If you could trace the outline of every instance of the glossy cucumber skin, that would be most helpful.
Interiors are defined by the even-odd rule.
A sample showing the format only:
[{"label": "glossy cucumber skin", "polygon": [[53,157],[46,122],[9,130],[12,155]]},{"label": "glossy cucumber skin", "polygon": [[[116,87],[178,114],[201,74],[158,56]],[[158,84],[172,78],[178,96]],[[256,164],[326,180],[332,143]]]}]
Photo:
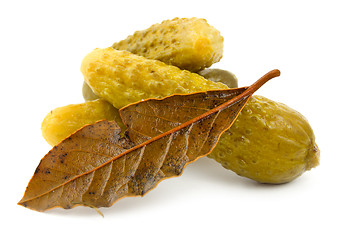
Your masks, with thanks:
[{"label": "glossy cucumber skin", "polygon": [[220,82],[226,85],[230,88],[237,88],[238,86],[238,80],[234,74],[229,71],[215,68],[208,68],[198,72],[198,74],[211,81],[216,82]]},{"label": "glossy cucumber skin", "polygon": [[85,101],[92,101],[100,98],[92,91],[92,90],[86,82],[84,80],[82,88],[82,94]]},{"label": "glossy cucumber skin", "polygon": [[296,111],[281,103],[278,103],[261,96],[253,96],[246,105],[237,119],[230,129],[223,133],[217,145],[209,156],[217,161],[224,167],[233,171],[239,175],[249,178],[262,183],[271,183],[276,184],[290,182],[299,176],[304,172],[318,165],[320,154],[318,147],[315,142],[315,137],[312,129],[306,118]]},{"label": "glossy cucumber skin", "polygon": [[84,103],[76,104],[72,104],[57,108],[49,112],[44,119],[41,125],[41,129],[43,137],[49,144],[53,146],[57,144],[65,138],[80,128],[87,124],[92,124],[99,120],[105,119],[110,120],[115,120],[120,126],[124,125],[122,123],[117,109],[113,107],[110,103],[102,99],[96,99],[98,100],[88,101]]}]

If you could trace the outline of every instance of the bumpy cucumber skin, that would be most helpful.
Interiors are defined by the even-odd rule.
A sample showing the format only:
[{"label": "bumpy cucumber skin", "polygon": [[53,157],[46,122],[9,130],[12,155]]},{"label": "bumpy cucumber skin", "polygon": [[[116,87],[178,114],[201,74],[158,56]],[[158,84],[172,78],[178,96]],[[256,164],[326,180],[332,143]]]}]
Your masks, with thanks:
[{"label": "bumpy cucumber skin", "polygon": [[131,103],[137,102],[143,99],[154,98],[159,98],[171,95],[177,93],[187,93],[217,89],[223,89],[227,88],[225,84],[212,82],[197,74],[168,65],[160,61],[156,60],[147,59],[141,56],[136,55],[126,51],[119,51],[112,48],[105,48],[103,49],[97,48],[87,55],[83,60],[81,66],[81,71],[87,84],[89,85],[95,94],[109,102],[118,109]]},{"label": "bumpy cucumber skin", "polygon": [[268,183],[277,184],[290,182],[306,171],[318,165],[320,154],[318,147],[315,142],[315,137],[313,131],[305,117],[296,111],[283,104],[278,103],[261,96],[253,96],[249,101],[231,128],[222,135],[217,145],[209,156],[217,161],[224,167],[235,172],[239,175],[249,178],[261,183]]},{"label": "bumpy cucumber skin", "polygon": [[[203,70],[197,73],[206,79],[211,81],[214,82],[219,82],[224,84],[230,88],[237,88],[238,86],[238,81],[235,75],[229,71],[215,68],[210,69],[210,68]],[[91,101],[99,98],[92,90],[85,81],[84,81],[82,89],[82,94],[85,101]]]},{"label": "bumpy cucumber skin", "polygon": [[171,20],[166,20],[159,24],[155,24],[144,30],[136,32],[120,42],[114,43],[112,47],[118,50],[126,50],[135,54],[146,57],[146,58],[159,60],[167,64],[176,66],[182,69],[188,70],[192,72],[196,72],[208,67],[217,62],[222,58],[223,52],[223,38],[218,30],[208,24],[205,19],[197,18],[175,18]]}]

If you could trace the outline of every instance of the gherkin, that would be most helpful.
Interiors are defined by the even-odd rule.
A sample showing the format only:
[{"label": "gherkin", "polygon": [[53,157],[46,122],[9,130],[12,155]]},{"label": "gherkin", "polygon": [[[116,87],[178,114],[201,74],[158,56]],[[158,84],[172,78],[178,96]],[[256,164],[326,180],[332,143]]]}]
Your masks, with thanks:
[{"label": "gherkin", "polygon": [[226,88],[225,84],[212,82],[199,75],[164,63],[157,60],[147,59],[141,56],[136,55],[126,51],[121,51],[110,48],[101,49],[97,48],[87,55],[83,60],[81,66],[81,71],[83,74],[85,82],[89,85],[95,94],[111,103],[114,107],[119,108],[138,101],[149,98],[158,98],[177,93],[186,93],[216,89],[221,89]]},{"label": "gherkin", "polygon": [[262,96],[252,96],[230,129],[223,133],[218,143],[212,152],[209,157],[214,159],[224,167],[240,175],[262,183],[269,183],[276,184],[290,182],[299,176],[304,172],[311,169],[319,164],[320,153],[316,143],[313,131],[305,117],[298,112],[290,108],[284,104],[275,102]]},{"label": "gherkin", "polygon": [[98,100],[88,101],[84,103],[76,104],[72,104],[54,109],[48,113],[41,124],[41,128],[42,134],[45,139],[50,145],[54,146],[74,132],[85,125],[94,123],[99,120],[105,119],[110,120],[114,120],[121,126],[123,126],[117,109],[113,107],[110,103],[102,99],[96,99]]},{"label": "gherkin", "polygon": [[100,98],[92,91],[92,90],[86,82],[84,80],[82,88],[82,94],[85,101],[90,101],[95,100]]},{"label": "gherkin", "polygon": [[222,57],[223,53],[223,38],[218,30],[208,24],[205,19],[197,18],[175,18],[171,20],[166,20],[159,24],[155,24],[147,29],[141,31],[137,31],[132,35],[128,36],[126,39],[113,44],[112,47],[118,50],[126,50],[135,54],[151,59],[155,59],[174,66],[194,72],[204,69],[219,61]]},{"label": "gherkin", "polygon": [[[208,80],[209,80],[213,82],[219,82],[224,84],[231,88],[237,88],[238,86],[238,80],[234,74],[226,70],[219,69],[215,68],[207,68],[197,73]],[[84,81],[82,89],[82,94],[85,101],[89,101],[94,100],[99,98],[92,90],[85,81]]]},{"label": "gherkin", "polygon": [[234,74],[229,71],[215,68],[207,68],[197,73],[207,79],[212,81],[215,82],[220,82],[225,84],[230,88],[237,88],[238,86],[238,80]]}]

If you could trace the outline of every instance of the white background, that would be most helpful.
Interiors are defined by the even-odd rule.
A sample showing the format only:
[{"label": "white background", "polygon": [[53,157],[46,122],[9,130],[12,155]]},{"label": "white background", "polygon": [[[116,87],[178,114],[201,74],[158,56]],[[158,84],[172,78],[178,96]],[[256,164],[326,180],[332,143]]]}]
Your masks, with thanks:
[{"label": "white background", "polygon": [[[339,239],[339,173],[340,169],[339,148],[339,100],[338,96],[340,59],[339,12],[338,1],[325,0],[321,1],[261,1],[198,1],[37,1],[1,1],[0,10],[1,132],[1,224],[0,238],[13,239],[94,239],[299,239]],[[268,71],[277,68],[281,70],[282,75],[266,84],[256,93],[277,101],[285,103],[305,115],[313,128],[321,151],[321,165],[291,183],[275,186],[258,184],[226,170],[212,160],[204,158],[188,166],[181,177],[165,180],[143,198],[124,198],[109,208],[101,209],[104,219],[91,208],[78,207],[71,210],[55,209],[41,213],[16,205],[41,158],[49,151],[50,147],[41,136],[40,125],[45,115],[54,108],[72,103],[83,102],[81,91],[83,79],[79,69],[82,58],[96,47],[105,47],[153,24],[176,17],[195,17],[206,18],[225,38],[224,56],[220,63],[213,66],[233,71],[238,78],[240,86],[247,86]]]}]

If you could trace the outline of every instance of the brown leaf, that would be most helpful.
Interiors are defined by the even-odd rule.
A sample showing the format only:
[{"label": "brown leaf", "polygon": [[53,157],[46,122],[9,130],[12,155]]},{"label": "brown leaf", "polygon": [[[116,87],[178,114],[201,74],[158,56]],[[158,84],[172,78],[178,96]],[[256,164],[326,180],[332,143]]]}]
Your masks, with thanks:
[{"label": "brown leaf", "polygon": [[115,122],[101,121],[82,128],[53,148],[41,161],[28,185],[24,196],[18,204],[39,211],[43,211],[56,207],[71,208],[77,205],[100,207],[108,207],[121,198],[129,196],[141,196],[153,188],[163,179],[180,175],[187,164],[210,153],[216,144],[220,135],[230,127],[252,94],[268,80],[281,74],[278,70],[273,70],[264,76],[251,86],[242,88],[203,92],[185,95],[175,95],[159,100],[151,99],[127,106],[120,111],[124,124],[128,127],[123,138],[120,134],[120,129]]}]

